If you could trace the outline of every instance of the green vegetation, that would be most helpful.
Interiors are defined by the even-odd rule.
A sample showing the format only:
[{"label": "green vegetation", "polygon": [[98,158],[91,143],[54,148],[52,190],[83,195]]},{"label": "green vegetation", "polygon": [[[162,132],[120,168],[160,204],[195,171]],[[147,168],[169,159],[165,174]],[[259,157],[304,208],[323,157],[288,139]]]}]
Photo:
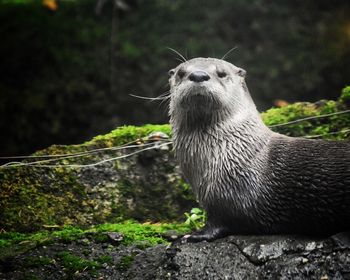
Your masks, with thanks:
[{"label": "green vegetation", "polygon": [[[189,188],[175,172],[175,161],[163,161],[148,163],[149,180],[131,173],[128,169],[137,168],[136,162],[139,157],[133,157],[133,160],[125,159],[114,162],[115,167],[105,171],[111,174],[107,182],[106,175],[102,176],[100,180],[95,176],[101,198],[87,192],[86,186],[79,179],[83,170],[57,167],[58,168],[42,169],[30,167],[23,167],[0,170],[1,189],[0,194],[0,227],[8,231],[36,231],[45,228],[72,224],[85,226],[98,223],[111,222],[130,219],[136,219],[140,221],[170,221],[179,220],[184,210],[180,209],[179,204],[188,209],[194,206],[194,201]],[[141,142],[136,139],[143,139],[152,132],[159,131],[170,134],[170,125],[146,125],[141,127],[129,126],[120,127],[105,135],[98,136],[83,144],[66,146],[60,145],[55,145],[35,153],[35,155],[46,155],[69,154],[88,151],[97,148],[115,147],[131,142]],[[60,160],[55,163],[61,164],[85,164],[101,160],[103,154],[96,153],[91,155]],[[152,197],[169,197],[165,204],[162,200],[152,201]],[[111,179],[116,169],[120,177],[118,181]],[[137,208],[130,204],[131,201],[137,201]],[[112,152],[107,153],[112,156]]]},{"label": "green vegetation", "polygon": [[102,264],[110,264],[112,262],[112,258],[111,256],[103,255],[105,256],[100,256],[95,260],[98,262]]},{"label": "green vegetation", "polygon": [[162,125],[153,125],[150,124],[138,127],[134,126],[123,126],[116,129],[107,134],[94,137],[91,141],[89,141],[84,145],[103,143],[103,145],[112,146],[117,146],[125,144],[130,142],[134,142],[137,139],[141,139],[148,136],[150,134],[155,131],[159,132],[163,132],[170,136],[171,132],[171,128],[168,124]]},{"label": "green vegetation", "polygon": [[[69,226],[57,231],[50,232],[48,231],[42,231],[31,234],[26,234],[14,232],[4,233],[0,233],[0,261],[10,258],[19,254],[22,254],[39,246],[53,244],[59,242],[70,242],[83,239],[87,239],[93,242],[109,242],[107,234],[111,232],[116,232],[123,235],[123,239],[120,244],[127,246],[133,245],[141,249],[160,244],[166,244],[169,242],[162,236],[168,231],[176,230],[179,234],[184,234],[191,231],[190,226],[183,224],[147,224],[142,224],[131,221],[127,221],[119,224],[103,224],[95,226],[85,230],[78,228]],[[79,271],[83,268],[87,267],[92,270],[99,268],[105,263],[110,264],[112,260],[110,256],[100,256],[92,261],[86,261],[82,258],[65,253],[58,255],[69,271]],[[33,257],[26,260],[26,266],[31,267],[52,264],[52,259],[45,257]],[[122,269],[126,268],[131,262],[131,257],[125,257],[118,268]],[[87,256],[90,252],[82,253]]]},{"label": "green vegetation", "polygon": [[120,271],[124,271],[131,267],[132,264],[134,260],[135,255],[133,254],[129,255],[127,255],[122,257],[118,265],[117,264],[117,269]]},{"label": "green vegetation", "polygon": [[[15,228],[20,231],[25,230],[29,228],[36,229],[43,226],[52,226],[56,224],[71,224],[70,216],[73,210],[81,207],[81,201],[87,198],[83,186],[77,182],[77,172],[74,170],[65,170],[61,168],[52,169],[48,171],[43,169],[37,170],[33,173],[33,168],[19,168],[4,170],[0,170],[1,191],[0,194],[0,228]],[[49,186],[45,182],[48,177],[55,178]],[[78,214],[77,219],[81,217]]]},{"label": "green vegetation", "polygon": [[48,257],[42,256],[38,257],[27,257],[25,260],[25,266],[29,268],[36,267],[44,266],[45,265],[49,265],[54,263],[54,259]]},{"label": "green vegetation", "polygon": [[302,136],[339,140],[347,138],[349,134],[348,130],[350,127],[350,119],[349,114],[335,115],[323,118],[312,119],[299,122],[285,126],[279,126],[274,128],[273,126],[304,118],[329,114],[348,109],[350,108],[350,87],[346,87],[337,101],[332,101],[322,100],[315,103],[296,103],[280,108],[272,108],[261,114],[265,124],[272,127],[272,129],[280,133],[292,136]]},{"label": "green vegetation", "polygon": [[350,86],[345,87],[342,91],[342,93],[339,99],[339,102],[345,106],[349,108],[350,106]]},{"label": "green vegetation", "polygon": [[69,274],[74,274],[74,273],[83,271],[87,270],[91,272],[91,274],[96,274],[96,270],[100,268],[101,268],[101,264],[96,261],[94,261],[88,260],[76,255],[71,253],[71,252],[64,251],[59,253],[58,252],[57,257],[61,260],[63,267],[67,270]]},{"label": "green vegetation", "polygon": [[68,226],[64,227],[63,229],[51,232],[46,230],[31,234],[14,232],[0,233],[0,248],[4,248],[16,245],[31,243],[38,245],[50,244],[54,242],[69,242],[86,237],[98,242],[108,242],[107,232],[117,232],[123,234],[123,239],[120,244],[126,245],[137,244],[150,246],[162,243],[166,243],[166,241],[161,235],[170,230],[175,230],[180,233],[184,233],[190,231],[189,226],[184,224],[175,224],[162,223],[156,224],[146,223],[142,224],[132,221],[124,221],[126,222],[115,224],[102,224],[84,230],[76,227]]},{"label": "green vegetation", "polygon": [[192,229],[197,230],[203,227],[206,221],[206,214],[202,209],[198,208],[192,208],[190,212],[191,213],[185,213],[186,218],[185,225],[189,226]]}]

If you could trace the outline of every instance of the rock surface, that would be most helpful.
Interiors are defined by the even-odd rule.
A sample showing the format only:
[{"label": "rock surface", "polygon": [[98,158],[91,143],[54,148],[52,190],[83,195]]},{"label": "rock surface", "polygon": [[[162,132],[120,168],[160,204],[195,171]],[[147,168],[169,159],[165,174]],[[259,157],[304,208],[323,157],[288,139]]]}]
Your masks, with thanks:
[{"label": "rock surface", "polygon": [[[95,153],[82,156],[46,162],[42,164],[53,165],[49,168],[45,167],[23,166],[6,169],[0,169],[0,230],[10,231],[14,230],[24,232],[39,230],[46,226],[70,224],[84,226],[119,220],[134,219],[142,222],[149,221],[175,221],[183,218],[183,213],[197,205],[188,186],[181,177],[171,145],[164,146],[162,142],[151,142],[134,143],[132,148],[117,150],[107,150],[102,153]],[[98,140],[92,144],[79,146],[69,151],[70,146],[53,146],[39,154],[55,154],[85,152],[90,150],[110,148],[107,139]],[[105,161],[102,165],[72,168],[62,168],[65,164],[82,165]],[[54,165],[61,164],[60,168]]]},{"label": "rock surface", "polygon": [[[350,247],[338,242],[331,238],[325,239],[316,239],[294,236],[232,236],[210,243],[204,242],[192,244],[167,245],[159,245],[145,249],[135,247],[91,242],[86,239],[78,240],[69,244],[57,244],[41,247],[0,263],[0,279],[126,279],[150,280],[159,279],[171,279],[175,280],[196,279],[311,279],[319,280],[350,279]],[[63,261],[62,251],[84,258],[89,261],[96,260],[102,260],[94,269],[87,263],[78,270]],[[37,278],[28,278],[34,275]]]}]

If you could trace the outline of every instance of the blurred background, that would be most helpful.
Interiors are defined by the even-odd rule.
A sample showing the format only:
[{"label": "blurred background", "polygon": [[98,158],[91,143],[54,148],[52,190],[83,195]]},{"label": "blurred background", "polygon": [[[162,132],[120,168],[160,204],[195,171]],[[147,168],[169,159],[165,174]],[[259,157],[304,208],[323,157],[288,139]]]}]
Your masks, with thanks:
[{"label": "blurred background", "polygon": [[53,144],[74,144],[88,140],[95,135],[105,133],[118,126],[126,124],[168,123],[166,105],[132,98],[129,94],[155,97],[167,91],[167,71],[178,64],[177,56],[166,47],[174,48],[188,58],[200,56],[221,57],[232,47],[236,47],[227,60],[247,70],[247,85],[260,111],[295,101],[312,101],[336,98],[344,86],[350,84],[350,4],[348,0],[288,0],[282,1],[254,0],[250,1],[242,0],[79,0],[0,0],[0,128],[1,134],[0,156],[27,154]]}]

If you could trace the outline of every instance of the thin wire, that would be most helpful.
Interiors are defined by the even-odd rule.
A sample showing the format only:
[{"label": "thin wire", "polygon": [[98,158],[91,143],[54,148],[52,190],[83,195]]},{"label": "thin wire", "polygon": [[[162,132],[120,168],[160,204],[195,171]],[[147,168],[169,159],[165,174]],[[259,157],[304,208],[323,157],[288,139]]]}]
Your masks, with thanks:
[{"label": "thin wire", "polygon": [[304,138],[308,138],[308,139],[312,138],[316,138],[328,135],[332,135],[341,133],[345,133],[350,132],[350,129],[346,129],[344,130],[333,132],[326,133],[317,135],[311,135],[303,136]]},{"label": "thin wire", "polygon": [[[87,151],[76,153],[63,154],[49,155],[27,156],[18,156],[0,157],[0,159],[15,159],[38,158],[56,158],[49,160],[37,161],[28,163],[24,163],[16,161],[7,163],[0,166],[2,168],[14,165],[28,165],[38,163],[47,162],[77,157],[91,154],[103,151],[110,150],[116,151],[117,150],[132,148],[136,147],[140,147],[140,145],[130,145],[138,141],[147,139],[147,137],[143,137],[143,138],[135,140],[117,147],[112,147],[95,149]],[[350,112],[350,110],[343,110],[345,111],[340,111],[333,113],[315,116],[308,117],[296,120],[290,121],[285,123],[267,126],[271,128],[284,126],[300,122],[307,120],[309,120],[327,117],[335,115],[345,114]],[[309,138],[314,138],[322,136],[323,135],[317,135],[303,136]],[[344,132],[344,131],[329,133],[334,134]],[[166,99],[166,97],[164,98],[157,97],[156,99]],[[141,146],[146,146],[150,144],[144,144]],[[134,96],[137,97],[142,97],[140,96]],[[163,141],[162,139],[159,140]]]},{"label": "thin wire", "polygon": [[308,117],[296,120],[290,121],[285,123],[272,125],[271,125],[267,127],[271,127],[270,128],[283,126],[300,122],[307,120],[317,119],[319,118],[328,117],[330,116],[343,114],[350,113],[350,109],[348,110],[340,111],[333,113],[321,115]]},{"label": "thin wire", "polygon": [[[167,145],[172,144],[172,142],[167,142],[162,144],[142,149],[129,154],[124,155],[107,159],[93,163],[89,164],[67,164],[59,165],[61,164],[53,165],[46,165],[36,164],[38,165],[24,164],[25,165],[30,165],[31,167],[46,168],[57,168],[61,167],[66,168],[81,168],[92,167],[105,163],[112,161],[129,157],[140,153],[149,150],[158,148]],[[4,167],[4,168],[8,168],[22,166],[24,165],[13,165]]]},{"label": "thin wire", "polygon": [[[126,147],[141,140],[141,141],[148,140],[147,135],[146,137],[140,138],[116,147],[110,147],[94,149],[82,152],[64,154],[44,155],[40,155],[18,156],[14,156],[0,157],[0,159],[14,159],[41,158],[57,158],[64,159],[65,156],[78,155],[83,155],[101,152],[101,151],[114,150],[124,147]],[[165,139],[159,139],[159,141],[165,141]]]},{"label": "thin wire", "polygon": [[[61,157],[73,155],[83,155],[91,153],[99,152],[101,151],[115,149],[116,147],[105,147],[107,148],[102,148],[94,149],[82,152],[73,153],[65,154],[43,155],[38,155],[20,156],[16,156],[0,157],[0,159],[17,159],[36,158],[46,158]],[[136,142],[140,140],[143,140],[147,138],[145,137],[143,138],[134,140],[117,147],[121,147],[127,146]]]},{"label": "thin wire", "polygon": [[[25,163],[21,162],[10,162],[0,166],[0,168],[2,168],[12,166],[27,166],[36,165],[42,163],[53,162],[61,160],[75,158],[80,157],[85,155],[94,153],[94,152],[98,152],[100,151],[96,151],[92,152],[91,152],[84,154],[77,154],[73,155],[73,154],[67,156],[56,158],[51,159],[41,160],[30,162]],[[109,148],[109,150],[118,151],[118,150],[134,148],[143,147],[147,146],[154,145],[154,143],[146,143],[148,144],[133,145],[125,146],[113,147]],[[105,150],[108,148],[104,148]]]}]

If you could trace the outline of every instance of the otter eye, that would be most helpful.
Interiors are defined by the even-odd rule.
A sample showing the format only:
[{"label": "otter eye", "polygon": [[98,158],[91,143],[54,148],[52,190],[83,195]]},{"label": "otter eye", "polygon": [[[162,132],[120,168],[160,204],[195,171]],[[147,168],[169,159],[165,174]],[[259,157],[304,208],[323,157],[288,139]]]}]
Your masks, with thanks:
[{"label": "otter eye", "polygon": [[173,76],[175,74],[175,70],[173,69],[169,70],[168,73],[169,77]]},{"label": "otter eye", "polygon": [[219,78],[223,78],[227,76],[227,73],[224,71],[217,71],[217,74]]},{"label": "otter eye", "polygon": [[183,69],[179,69],[177,73],[177,74],[179,78],[183,78],[185,75],[185,71]]},{"label": "otter eye", "polygon": [[237,73],[239,76],[244,77],[245,77],[246,73],[246,71],[242,69],[239,69]]}]

